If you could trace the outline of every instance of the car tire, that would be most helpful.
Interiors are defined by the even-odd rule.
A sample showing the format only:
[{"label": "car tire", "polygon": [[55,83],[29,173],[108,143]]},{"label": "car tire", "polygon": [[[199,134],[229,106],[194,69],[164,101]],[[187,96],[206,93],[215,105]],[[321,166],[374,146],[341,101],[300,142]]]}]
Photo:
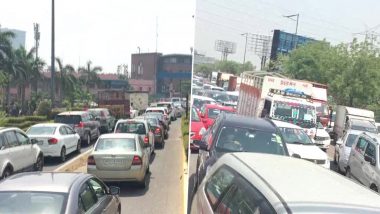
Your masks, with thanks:
[{"label": "car tire", "polygon": [[77,153],[81,153],[81,150],[80,152],[81,148],[81,141],[79,140],[78,139],[76,151]]},{"label": "car tire", "polygon": [[37,171],[42,171],[43,169],[44,163],[44,159],[43,155],[40,154],[37,158],[36,162],[34,166],[34,170]]},{"label": "car tire", "polygon": [[91,143],[91,135],[89,134],[87,134],[87,145],[89,146]]},{"label": "car tire", "polygon": [[140,186],[142,189],[146,189],[148,185],[148,176],[147,176],[149,172],[147,168],[147,171],[142,182],[141,181]]},{"label": "car tire", "polygon": [[10,167],[5,167],[7,168],[3,171],[2,178],[3,179],[4,179],[12,175],[13,172]]},{"label": "car tire", "polygon": [[378,188],[374,185],[372,185],[371,184],[370,189],[376,192],[378,192]]},{"label": "car tire", "polygon": [[60,154],[60,160],[62,163],[66,161],[66,148],[64,147],[62,147]]},{"label": "car tire", "polygon": [[349,167],[347,167],[345,175],[349,178],[352,178],[351,172]]}]

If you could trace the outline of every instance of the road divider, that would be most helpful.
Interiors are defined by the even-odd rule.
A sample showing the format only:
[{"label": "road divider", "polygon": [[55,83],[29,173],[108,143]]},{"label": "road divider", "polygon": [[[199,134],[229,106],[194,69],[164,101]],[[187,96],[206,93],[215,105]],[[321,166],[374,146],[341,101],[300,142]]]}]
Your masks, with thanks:
[{"label": "road divider", "polygon": [[54,170],[56,172],[73,172],[77,170],[79,168],[84,167],[87,163],[87,159],[89,155],[92,151],[92,149],[89,149],[89,150],[85,152],[70,160],[66,163]]}]

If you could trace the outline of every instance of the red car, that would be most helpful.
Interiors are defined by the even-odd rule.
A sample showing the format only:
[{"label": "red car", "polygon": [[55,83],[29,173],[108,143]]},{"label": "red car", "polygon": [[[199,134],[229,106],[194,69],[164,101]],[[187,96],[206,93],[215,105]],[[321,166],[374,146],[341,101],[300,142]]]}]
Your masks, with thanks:
[{"label": "red car", "polygon": [[218,116],[221,112],[235,113],[237,111],[233,107],[225,106],[214,104],[207,104],[203,106],[201,110],[201,115],[202,121],[206,129],[211,126],[214,122],[214,121]]},{"label": "red car", "polygon": [[195,152],[199,151],[199,147],[197,142],[201,141],[202,135],[206,132],[206,128],[205,128],[200,116],[200,114],[196,109],[195,107],[192,107],[191,118],[191,126],[190,139],[191,137],[190,146],[191,152]]}]

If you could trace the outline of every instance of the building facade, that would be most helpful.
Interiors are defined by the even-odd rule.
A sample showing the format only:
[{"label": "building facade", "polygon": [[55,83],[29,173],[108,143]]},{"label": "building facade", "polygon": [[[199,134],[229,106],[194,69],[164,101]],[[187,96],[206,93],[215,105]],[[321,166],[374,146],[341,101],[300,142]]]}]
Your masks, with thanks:
[{"label": "building facade", "polygon": [[136,80],[144,80],[153,81],[152,92],[154,95],[156,92],[156,83],[157,67],[158,61],[162,55],[161,53],[138,53],[136,54],[132,54],[131,59],[131,79],[137,81],[131,81],[137,83],[138,81]]},{"label": "building facade", "polygon": [[18,30],[17,29],[1,28],[0,30],[3,31],[9,31],[14,33],[15,37],[11,39],[12,47],[15,49],[17,49],[21,47],[21,46],[25,47],[26,39],[26,31]]}]

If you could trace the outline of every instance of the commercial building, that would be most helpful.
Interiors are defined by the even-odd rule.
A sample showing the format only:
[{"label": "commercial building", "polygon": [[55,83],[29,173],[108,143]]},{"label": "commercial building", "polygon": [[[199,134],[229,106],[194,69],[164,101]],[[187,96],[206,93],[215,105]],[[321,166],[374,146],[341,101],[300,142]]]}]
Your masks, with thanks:
[{"label": "commercial building", "polygon": [[21,46],[25,47],[26,37],[26,31],[18,30],[17,29],[1,28],[0,30],[3,31],[9,31],[14,33],[15,36],[12,40],[11,38],[12,46],[15,50],[16,49],[20,48]]}]

